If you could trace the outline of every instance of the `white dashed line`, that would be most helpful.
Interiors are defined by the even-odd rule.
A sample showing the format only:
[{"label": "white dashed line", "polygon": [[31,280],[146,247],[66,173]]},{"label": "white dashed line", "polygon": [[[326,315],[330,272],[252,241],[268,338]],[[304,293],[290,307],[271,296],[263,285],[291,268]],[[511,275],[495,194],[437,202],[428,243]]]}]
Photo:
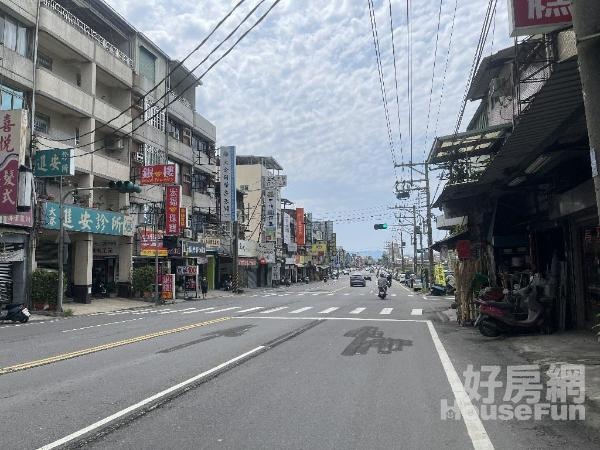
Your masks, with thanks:
[{"label": "white dashed line", "polygon": [[265,311],[262,311],[261,314],[266,314],[278,311],[289,308],[285,306],[281,307],[279,307],[270,309]]},{"label": "white dashed line", "polygon": [[392,312],[394,308],[383,308],[380,312],[380,314],[388,315]]},{"label": "white dashed line", "polygon": [[340,308],[338,307],[331,307],[319,312],[319,314],[328,314]]},{"label": "white dashed line", "polygon": [[423,311],[423,309],[412,309],[411,314],[412,315],[422,315]]},{"label": "white dashed line", "polygon": [[212,311],[208,311],[207,314],[222,312],[238,309],[242,308],[240,307],[230,307],[226,308]]},{"label": "white dashed line", "polygon": [[351,311],[350,310],[350,314],[359,314],[367,308],[361,307],[360,307],[355,309]]},{"label": "white dashed line", "polygon": [[192,310],[183,312],[182,314],[189,314],[201,312],[208,311],[213,309],[216,307],[208,307],[210,308],[206,308],[197,310]]},{"label": "white dashed line", "polygon": [[290,312],[290,314],[297,314],[311,309],[314,307],[304,307]]},{"label": "white dashed line", "polygon": [[258,307],[255,307],[249,308],[242,310],[238,311],[238,313],[242,313],[247,312],[254,311],[265,308],[261,306]]},{"label": "white dashed line", "polygon": [[89,326],[72,329],[66,330],[62,330],[61,332],[63,333],[82,330],[99,327],[116,324],[141,320],[145,319],[143,318],[137,318],[135,319],[131,319],[122,321],[112,322],[100,324]]}]

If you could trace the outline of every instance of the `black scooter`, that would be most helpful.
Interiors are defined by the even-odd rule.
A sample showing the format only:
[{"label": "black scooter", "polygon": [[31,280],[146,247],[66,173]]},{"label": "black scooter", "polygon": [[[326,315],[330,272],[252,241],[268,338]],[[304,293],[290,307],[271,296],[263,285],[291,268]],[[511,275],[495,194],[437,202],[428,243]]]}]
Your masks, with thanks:
[{"label": "black scooter", "polygon": [[385,299],[387,295],[387,289],[383,287],[379,287],[378,293],[378,297],[382,299],[382,300],[386,300]]},{"label": "black scooter", "polygon": [[5,305],[0,313],[0,321],[7,321],[9,320],[15,322],[25,323],[29,320],[30,314],[29,310],[22,304],[10,303]]}]

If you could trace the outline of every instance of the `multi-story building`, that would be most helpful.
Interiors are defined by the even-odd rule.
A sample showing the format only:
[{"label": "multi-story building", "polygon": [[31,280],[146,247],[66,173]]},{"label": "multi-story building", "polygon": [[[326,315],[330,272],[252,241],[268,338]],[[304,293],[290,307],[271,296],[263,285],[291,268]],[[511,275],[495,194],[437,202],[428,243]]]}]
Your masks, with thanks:
[{"label": "multi-story building", "polygon": [[[214,220],[214,145],[216,138],[216,127],[196,112],[195,89],[201,84],[189,71],[172,59],[101,0],[42,0],[38,13],[37,0],[0,0],[1,20],[4,30],[0,68],[2,91],[2,109],[25,109],[33,111],[34,145],[38,152],[50,148],[74,149],[74,176],[62,177],[62,194],[73,188],[96,188],[66,197],[65,228],[68,232],[64,265],[74,299],[87,302],[96,282],[101,281],[108,285],[114,284],[122,295],[129,292],[133,259],[139,257],[138,228],[159,223],[163,215],[162,187],[147,187],[137,196],[106,189],[110,181],[137,179],[141,165],[172,162],[178,166],[177,183],[182,185],[182,205],[188,208],[191,226],[185,237],[193,238],[202,227]],[[34,266],[56,269],[58,265],[57,230],[48,223],[48,214],[54,214],[61,195],[60,178],[37,178],[35,183],[37,198],[48,202],[40,221],[41,229],[37,241]],[[164,109],[166,100],[174,101]],[[36,23],[39,31],[36,39]]]}]

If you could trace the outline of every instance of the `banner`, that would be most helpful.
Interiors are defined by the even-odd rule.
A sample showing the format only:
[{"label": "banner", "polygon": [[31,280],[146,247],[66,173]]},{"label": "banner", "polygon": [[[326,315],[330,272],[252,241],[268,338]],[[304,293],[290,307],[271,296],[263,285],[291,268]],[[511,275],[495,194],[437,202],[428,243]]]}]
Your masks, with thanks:
[{"label": "banner", "polygon": [[262,189],[272,189],[286,187],[287,185],[287,175],[270,175],[262,177]]},{"label": "banner", "polygon": [[175,274],[163,274],[162,279],[162,290],[161,299],[174,299],[175,295]]},{"label": "banner", "polygon": [[304,212],[304,208],[296,208],[296,244],[301,246],[305,245],[305,231]]},{"label": "banner", "polygon": [[186,207],[180,207],[179,212],[179,225],[181,229],[188,228],[189,228],[188,219],[188,208]]},{"label": "banner", "polygon": [[2,112],[2,122],[0,126],[0,215],[12,215],[17,213],[17,206],[19,179],[19,167],[24,164],[27,130],[27,111],[23,110],[9,110]]},{"label": "banner", "polygon": [[178,275],[194,276],[198,274],[198,266],[194,265],[190,265],[192,266],[177,266],[176,270]]},{"label": "banner", "polygon": [[[133,217],[120,213],[89,208],[84,208],[72,205],[63,205],[64,230],[70,231],[121,236],[133,236]],[[60,207],[59,203],[51,202],[45,202],[43,206],[43,228],[56,230],[60,230]]]},{"label": "banner", "polygon": [[220,154],[220,176],[221,222],[234,222],[236,219],[236,150],[234,146],[221,147]]},{"label": "banner", "polygon": [[572,21],[572,8],[570,0],[509,0],[509,6],[510,36],[530,35],[547,33],[553,30],[570,25]]},{"label": "banner", "polygon": [[244,240],[238,239],[238,257],[247,257],[254,258],[258,255],[257,248],[257,242],[255,241]]},{"label": "banner", "polygon": [[325,242],[317,242],[319,243],[312,244],[311,251],[312,256],[324,256],[327,252],[327,243]]},{"label": "banner", "polygon": [[283,240],[284,244],[289,244],[290,242],[290,230],[291,220],[290,215],[282,211],[283,217]]},{"label": "banner", "polygon": [[174,186],[167,186],[166,189],[166,235],[174,235],[176,236],[180,234],[179,216],[180,212],[181,196],[181,185],[176,185]]},{"label": "banner", "polygon": [[174,164],[159,164],[157,165],[151,165],[143,166],[141,171],[140,184],[143,185],[151,185],[174,184],[177,182],[177,166]]}]

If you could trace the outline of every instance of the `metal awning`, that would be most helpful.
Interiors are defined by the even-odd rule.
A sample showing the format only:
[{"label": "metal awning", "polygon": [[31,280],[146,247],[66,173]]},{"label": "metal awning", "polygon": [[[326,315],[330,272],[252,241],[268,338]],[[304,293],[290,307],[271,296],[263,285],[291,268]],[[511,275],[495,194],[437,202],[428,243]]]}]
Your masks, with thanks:
[{"label": "metal awning", "polygon": [[442,251],[441,250],[442,246],[447,246],[448,248],[452,248],[455,246],[456,242],[463,239],[467,239],[469,236],[469,230],[463,231],[447,237],[432,244],[432,249],[438,252]]},{"label": "metal awning", "polygon": [[501,144],[509,133],[513,124],[503,124],[446,136],[438,137],[434,140],[428,159],[429,164],[439,164],[459,159],[489,155],[493,153]]},{"label": "metal awning", "polygon": [[469,181],[469,182],[450,184],[446,184],[438,197],[431,206],[434,208],[442,207],[447,201],[455,201],[480,195],[490,191],[492,187],[488,185],[484,185],[476,181]]}]

